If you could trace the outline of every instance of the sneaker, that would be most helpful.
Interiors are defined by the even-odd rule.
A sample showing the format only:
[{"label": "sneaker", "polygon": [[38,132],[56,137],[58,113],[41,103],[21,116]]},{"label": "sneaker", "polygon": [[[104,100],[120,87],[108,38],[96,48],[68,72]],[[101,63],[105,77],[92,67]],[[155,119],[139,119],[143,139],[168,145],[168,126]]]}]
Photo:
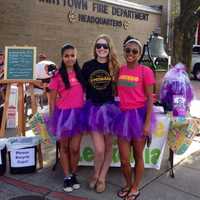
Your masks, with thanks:
[{"label": "sneaker", "polygon": [[64,179],[64,191],[67,192],[72,192],[73,191],[72,178],[70,177],[68,177]]},{"label": "sneaker", "polygon": [[75,189],[75,190],[80,188],[80,183],[77,181],[76,174],[74,174],[71,176],[71,180],[73,189]]}]

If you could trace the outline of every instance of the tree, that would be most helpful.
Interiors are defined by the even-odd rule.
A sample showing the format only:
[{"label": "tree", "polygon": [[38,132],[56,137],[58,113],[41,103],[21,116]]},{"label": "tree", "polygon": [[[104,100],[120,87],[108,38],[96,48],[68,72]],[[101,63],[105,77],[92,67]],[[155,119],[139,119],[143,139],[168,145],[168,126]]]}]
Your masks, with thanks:
[{"label": "tree", "polygon": [[179,16],[176,17],[174,21],[174,34],[173,45],[172,58],[172,62],[175,63],[181,62],[187,65],[188,67],[187,71],[190,72],[191,60],[192,50],[192,46],[194,43],[194,41],[197,25],[200,19],[200,0],[177,0],[180,1],[180,12]]}]

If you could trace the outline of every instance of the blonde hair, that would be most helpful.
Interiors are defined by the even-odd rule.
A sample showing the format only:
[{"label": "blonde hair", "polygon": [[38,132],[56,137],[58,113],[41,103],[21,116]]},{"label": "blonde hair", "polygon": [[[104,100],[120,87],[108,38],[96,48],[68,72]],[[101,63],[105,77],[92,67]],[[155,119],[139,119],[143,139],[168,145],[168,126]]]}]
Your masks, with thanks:
[{"label": "blonde hair", "polygon": [[96,46],[97,41],[101,39],[103,39],[107,42],[109,49],[108,61],[109,71],[113,81],[116,81],[118,77],[118,73],[120,64],[118,60],[117,55],[112,39],[110,38],[111,37],[105,34],[101,34],[103,35],[99,35],[96,40],[94,44],[93,53],[95,59],[97,59]]}]

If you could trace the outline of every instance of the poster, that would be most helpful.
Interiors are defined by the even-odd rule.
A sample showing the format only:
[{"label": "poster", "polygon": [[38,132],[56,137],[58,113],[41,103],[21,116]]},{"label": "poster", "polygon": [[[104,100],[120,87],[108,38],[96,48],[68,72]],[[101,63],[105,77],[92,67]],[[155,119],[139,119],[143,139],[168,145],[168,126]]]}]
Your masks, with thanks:
[{"label": "poster", "polygon": [[[170,122],[170,118],[166,115],[162,114],[157,114],[156,117],[157,121],[155,130],[153,133],[152,138],[152,142],[149,148],[145,147],[144,154],[145,169],[146,168],[154,168],[159,170],[160,169],[163,156],[164,150],[166,144],[169,127]],[[89,166],[93,165],[94,153],[94,152],[90,135],[85,135],[82,140],[81,149],[81,153],[79,165],[88,166]],[[115,167],[119,167],[120,165],[119,152],[116,137],[113,141],[113,148],[112,161],[111,166]],[[134,166],[134,160],[132,155],[131,158],[131,165]]]},{"label": "poster", "polygon": [[34,70],[36,63],[36,47],[23,47],[11,46],[5,48],[5,74],[4,78],[7,80],[31,80],[35,79],[35,68]]}]

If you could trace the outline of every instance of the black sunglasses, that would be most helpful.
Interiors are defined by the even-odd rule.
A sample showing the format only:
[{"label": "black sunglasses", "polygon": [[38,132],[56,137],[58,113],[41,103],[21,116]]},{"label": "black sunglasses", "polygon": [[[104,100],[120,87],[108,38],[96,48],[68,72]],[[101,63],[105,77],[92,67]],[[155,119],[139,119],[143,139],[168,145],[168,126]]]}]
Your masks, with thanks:
[{"label": "black sunglasses", "polygon": [[102,43],[98,43],[94,46],[96,46],[96,49],[100,49],[102,47],[105,49],[109,49],[109,46],[106,44]]},{"label": "black sunglasses", "polygon": [[131,53],[134,54],[138,54],[140,52],[136,49],[126,48],[124,50],[127,54]]}]

